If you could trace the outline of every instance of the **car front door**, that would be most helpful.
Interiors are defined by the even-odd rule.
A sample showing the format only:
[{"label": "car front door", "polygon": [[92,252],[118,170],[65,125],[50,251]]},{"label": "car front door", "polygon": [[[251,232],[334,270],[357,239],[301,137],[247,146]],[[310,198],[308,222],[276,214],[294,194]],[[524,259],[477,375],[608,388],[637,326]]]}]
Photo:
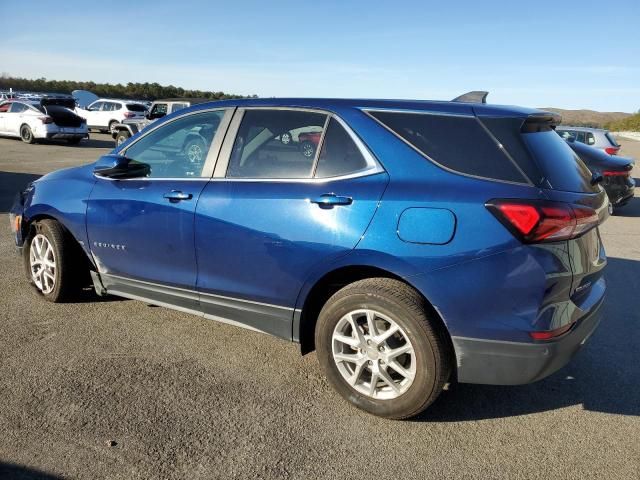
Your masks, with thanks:
[{"label": "car front door", "polygon": [[96,127],[100,126],[100,117],[104,102],[100,101],[96,101],[89,105],[86,110],[82,111],[80,115],[86,116],[87,123],[88,127]]},{"label": "car front door", "polygon": [[[196,246],[198,269],[197,285],[203,314],[290,339],[295,303],[304,281],[321,264],[331,262],[354,248],[369,224],[389,178],[355,134],[338,118],[324,112],[289,109],[237,109],[216,166],[214,176],[201,195],[196,211]],[[307,140],[311,145],[293,141],[282,143],[281,134],[300,128],[322,132]]]},{"label": "car front door", "polygon": [[[104,285],[108,291],[130,297],[150,299],[158,303],[168,303],[190,309],[197,309],[197,297],[193,292],[196,280],[196,262],[194,248],[194,212],[200,194],[213,173],[213,163],[232,114],[231,110],[215,109],[190,113],[177,117],[169,122],[152,129],[119,153],[134,162],[144,163],[150,166],[150,174],[144,178],[113,180],[98,177],[88,202],[87,215],[87,229],[90,248]],[[193,145],[199,145],[199,155],[193,155]]]}]

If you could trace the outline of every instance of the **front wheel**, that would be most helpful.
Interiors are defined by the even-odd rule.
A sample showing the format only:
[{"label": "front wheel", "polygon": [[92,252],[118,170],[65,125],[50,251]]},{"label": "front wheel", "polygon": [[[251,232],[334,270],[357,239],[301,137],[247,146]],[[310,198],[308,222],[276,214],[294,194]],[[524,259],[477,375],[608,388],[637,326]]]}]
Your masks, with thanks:
[{"label": "front wheel", "polygon": [[20,137],[22,141],[28,144],[33,144],[35,141],[35,139],[31,129],[28,125],[22,125],[20,129]]},{"label": "front wheel", "polygon": [[27,240],[24,259],[26,272],[28,277],[39,293],[43,295],[46,300],[56,303],[66,301],[77,295],[81,290],[88,271],[84,266],[79,248],[75,246],[72,239],[59,223],[54,220],[47,219],[37,222],[34,226],[33,234]]},{"label": "front wheel", "polygon": [[319,361],[330,382],[342,396],[357,407],[376,415],[394,419],[402,419],[414,416],[426,409],[439,395],[451,372],[450,352],[445,336],[432,316],[422,296],[410,286],[396,280],[384,278],[374,278],[356,282],[343,288],[329,299],[320,313],[316,327],[315,340]]}]

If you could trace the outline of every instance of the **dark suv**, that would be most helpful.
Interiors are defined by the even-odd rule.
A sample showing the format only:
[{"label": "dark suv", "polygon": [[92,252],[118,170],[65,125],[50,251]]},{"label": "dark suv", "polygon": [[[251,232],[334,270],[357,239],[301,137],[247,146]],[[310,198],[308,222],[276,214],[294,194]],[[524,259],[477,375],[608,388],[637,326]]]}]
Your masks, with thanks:
[{"label": "dark suv", "polygon": [[[298,342],[304,352],[315,349],[322,368],[338,392],[361,409],[390,418],[407,418],[424,410],[450,381],[506,385],[534,382],[561,368],[595,330],[605,290],[605,254],[597,227],[607,216],[607,195],[569,146],[553,131],[559,117],[539,110],[455,102],[295,99],[243,99],[202,104],[167,115],[92,164],[51,173],[29,185],[12,209],[12,223],[29,280],[46,300],[59,302],[73,297],[89,278],[99,295],[112,294],[172,308]],[[280,136],[288,131],[322,131],[310,156],[295,142],[283,143]],[[206,152],[202,160],[192,159],[186,147],[195,135]],[[247,381],[261,372],[246,371]]]}]

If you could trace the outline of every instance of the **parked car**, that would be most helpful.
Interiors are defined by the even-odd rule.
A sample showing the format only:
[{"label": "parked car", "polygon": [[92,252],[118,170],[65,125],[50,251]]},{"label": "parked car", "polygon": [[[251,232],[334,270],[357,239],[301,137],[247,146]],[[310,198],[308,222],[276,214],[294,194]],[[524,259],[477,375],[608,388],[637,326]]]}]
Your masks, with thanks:
[{"label": "parked car", "polygon": [[[89,276],[96,292],[141,300],[299,342],[304,353],[314,349],[329,381],[347,401],[375,415],[405,419],[426,409],[449,381],[503,385],[523,384],[543,378],[564,366],[597,328],[606,286],[603,270],[607,262],[598,227],[608,216],[606,194],[577,155],[553,130],[559,119],[556,114],[523,108],[452,102],[379,100],[247,99],[205,103],[168,115],[94,163],[48,174],[29,185],[11,209],[11,221],[30,281],[46,301],[60,302],[73,297]],[[304,156],[297,145],[282,145],[280,134],[309,127],[323,128],[322,140],[313,157]],[[197,129],[207,152],[204,162],[193,162],[184,142]],[[260,372],[245,372],[248,380]]]},{"label": "parked car", "polygon": [[558,126],[556,130],[559,135],[566,140],[573,140],[601,150],[610,155],[616,155],[619,151],[621,147],[617,142],[612,134],[608,131],[603,129],[583,127],[562,126]]},{"label": "parked car", "polygon": [[601,184],[607,193],[609,200],[609,213],[613,213],[614,210],[627,204],[634,195],[635,182],[631,175],[635,161],[630,158],[609,155],[601,150],[597,149],[576,141],[569,140],[568,144],[587,166],[594,175],[602,177]]},{"label": "parked car", "polygon": [[183,98],[175,98],[171,99],[155,100],[148,109],[148,113],[143,117],[128,118],[121,123],[115,124],[111,130],[112,136],[118,146],[140,131],[145,128],[156,120],[177,111],[195,104],[201,103],[208,100],[203,99]]},{"label": "parked car", "polygon": [[76,107],[76,113],[86,119],[89,129],[99,130],[102,133],[113,132],[115,125],[121,123],[126,119],[139,118],[144,118],[147,110],[143,104],[137,102],[126,100],[99,99],[93,102],[86,108]]},{"label": "parked car", "polygon": [[89,135],[85,120],[72,112],[76,102],[70,97],[44,97],[39,100],[8,100],[0,103],[0,135],[21,138],[23,142],[31,144],[40,139],[65,140],[69,143],[76,144]]}]

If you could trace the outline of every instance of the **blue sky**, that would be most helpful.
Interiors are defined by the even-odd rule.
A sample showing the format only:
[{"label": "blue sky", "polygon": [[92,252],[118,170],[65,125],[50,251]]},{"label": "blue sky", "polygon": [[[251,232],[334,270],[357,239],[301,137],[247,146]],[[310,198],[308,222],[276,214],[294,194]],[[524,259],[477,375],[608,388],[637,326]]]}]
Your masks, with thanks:
[{"label": "blue sky", "polygon": [[463,92],[476,89],[490,90],[490,102],[544,107],[587,108],[605,111],[637,111],[640,107],[640,0],[602,2],[512,1],[336,1],[168,1],[60,2],[33,0],[27,3],[0,0],[4,12],[11,10],[0,31],[0,71],[16,76],[113,82],[155,82],[191,88],[264,96],[297,96],[450,99]]}]

